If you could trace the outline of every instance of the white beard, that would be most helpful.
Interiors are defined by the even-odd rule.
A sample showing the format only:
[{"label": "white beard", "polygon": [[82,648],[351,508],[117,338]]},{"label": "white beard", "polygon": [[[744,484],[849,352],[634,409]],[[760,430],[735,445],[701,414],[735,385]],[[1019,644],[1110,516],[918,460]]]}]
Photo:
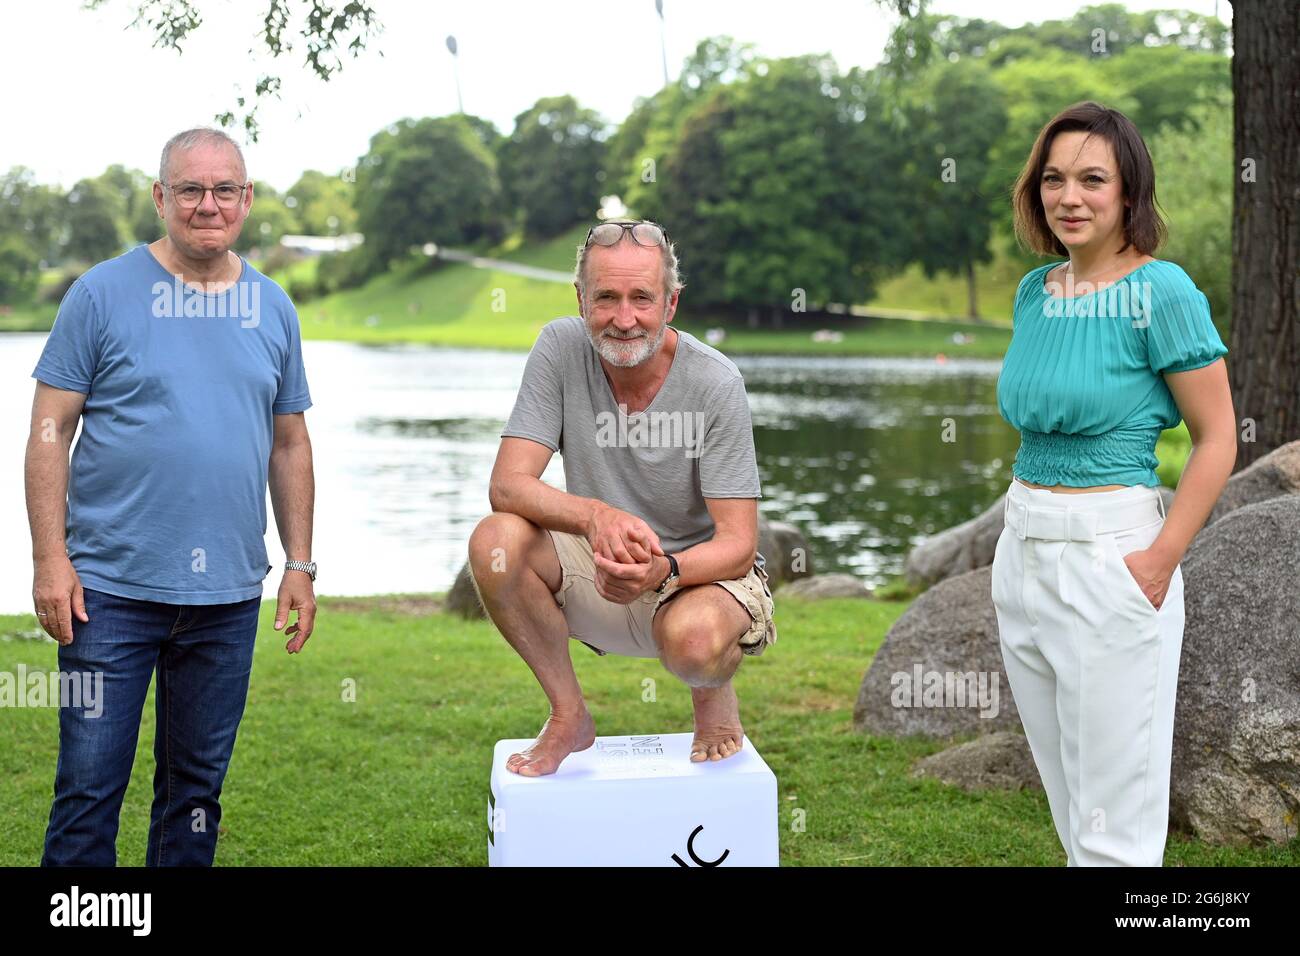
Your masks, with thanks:
[{"label": "white beard", "polygon": [[667,324],[665,321],[653,337],[643,334],[634,338],[624,339],[604,333],[595,334],[588,330],[593,345],[600,357],[614,366],[628,368],[637,366],[647,361],[657,353],[666,333]]}]

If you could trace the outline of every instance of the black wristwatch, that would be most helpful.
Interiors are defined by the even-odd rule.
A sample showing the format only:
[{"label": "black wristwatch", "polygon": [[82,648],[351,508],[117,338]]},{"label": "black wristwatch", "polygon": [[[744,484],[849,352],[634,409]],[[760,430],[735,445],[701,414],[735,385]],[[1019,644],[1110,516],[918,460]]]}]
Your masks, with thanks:
[{"label": "black wristwatch", "polygon": [[662,583],[654,590],[661,595],[671,581],[679,577],[679,569],[678,564],[675,558],[672,554],[665,554],[670,566],[669,572]]}]

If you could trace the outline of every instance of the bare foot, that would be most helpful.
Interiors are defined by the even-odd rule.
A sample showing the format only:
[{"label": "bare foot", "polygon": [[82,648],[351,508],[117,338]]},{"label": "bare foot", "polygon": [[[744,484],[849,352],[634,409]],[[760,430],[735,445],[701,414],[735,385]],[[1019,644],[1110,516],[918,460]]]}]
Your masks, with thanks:
[{"label": "bare foot", "polygon": [[524,776],[540,776],[554,773],[569,754],[587,749],[593,745],[595,738],[594,721],[584,705],[580,714],[572,715],[551,713],[534,743],[523,751],[512,755],[505,764],[508,770]]},{"label": "bare foot", "polygon": [[742,749],[744,732],[740,722],[738,701],[732,682],[728,681],[724,686],[717,688],[692,688],[695,733],[690,758],[692,762],[717,761],[733,755]]}]

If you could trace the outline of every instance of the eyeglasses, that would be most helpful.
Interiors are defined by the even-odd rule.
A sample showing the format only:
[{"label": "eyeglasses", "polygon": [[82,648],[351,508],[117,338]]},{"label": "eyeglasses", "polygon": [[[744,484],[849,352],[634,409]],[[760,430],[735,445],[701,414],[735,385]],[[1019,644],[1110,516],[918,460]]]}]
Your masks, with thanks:
[{"label": "eyeglasses", "polygon": [[589,230],[584,247],[594,243],[601,246],[613,246],[619,242],[625,232],[630,232],[633,240],[639,245],[651,247],[666,245],[669,241],[666,230],[656,223],[649,221],[608,221],[595,226]]},{"label": "eyeglasses", "polygon": [[212,187],[204,187],[195,183],[165,184],[171,191],[178,205],[184,208],[195,208],[201,204],[206,194],[210,190],[218,207],[226,209],[232,208],[240,203],[249,184],[240,185],[232,183],[222,183]]}]

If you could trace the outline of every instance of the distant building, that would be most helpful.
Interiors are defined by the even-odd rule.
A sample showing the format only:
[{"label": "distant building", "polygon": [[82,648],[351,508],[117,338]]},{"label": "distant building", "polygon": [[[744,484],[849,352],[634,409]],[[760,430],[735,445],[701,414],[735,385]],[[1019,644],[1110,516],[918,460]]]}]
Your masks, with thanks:
[{"label": "distant building", "polygon": [[365,239],[360,232],[338,236],[282,235],[278,244],[285,249],[303,256],[314,256],[326,253],[346,252],[362,244]]}]

